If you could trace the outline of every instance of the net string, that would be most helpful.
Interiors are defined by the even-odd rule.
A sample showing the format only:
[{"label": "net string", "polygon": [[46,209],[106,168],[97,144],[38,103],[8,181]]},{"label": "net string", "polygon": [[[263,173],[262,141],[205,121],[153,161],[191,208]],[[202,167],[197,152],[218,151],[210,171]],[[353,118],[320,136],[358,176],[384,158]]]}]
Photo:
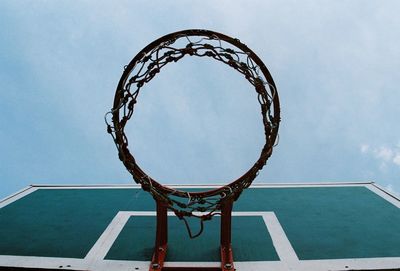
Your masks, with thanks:
[{"label": "net string", "polygon": [[[250,52],[246,52],[237,48],[233,49],[230,43],[224,42],[215,35],[207,36],[194,41],[186,35],[175,37],[156,46],[147,53],[143,53],[140,58],[129,72],[129,76],[123,87],[117,90],[116,95],[119,103],[104,116],[107,127],[107,131],[112,137],[118,151],[120,159],[134,178],[135,182],[141,184],[142,188],[150,192],[154,199],[163,201],[178,217],[184,221],[191,239],[197,237],[203,230],[203,222],[212,218],[220,208],[223,201],[231,199],[236,200],[244,189],[249,186],[262,168],[272,152],[272,148],[278,144],[279,140],[272,142],[273,132],[277,133],[280,118],[275,118],[272,105],[277,93],[275,86],[269,82],[260,72],[260,67],[252,60]],[[256,90],[263,118],[264,130],[266,142],[261,153],[260,158],[243,179],[239,182],[234,182],[224,187],[214,195],[205,197],[199,196],[193,198],[189,192],[183,193],[170,187],[167,194],[159,185],[153,185],[154,180],[140,170],[134,158],[128,150],[129,143],[124,131],[126,124],[133,115],[137,99],[143,86],[152,80],[168,63],[177,62],[186,55],[212,58],[229,66],[236,70],[244,76]],[[198,217],[201,222],[200,232],[193,235],[187,222],[184,217]],[[117,126],[114,122],[114,118],[110,122],[110,116],[117,114],[121,118]],[[205,213],[199,216],[193,214],[194,212]],[[178,200],[178,198],[187,198],[186,202]],[[178,46],[178,43],[183,43],[183,46]],[[187,43],[181,42],[186,39]]]}]

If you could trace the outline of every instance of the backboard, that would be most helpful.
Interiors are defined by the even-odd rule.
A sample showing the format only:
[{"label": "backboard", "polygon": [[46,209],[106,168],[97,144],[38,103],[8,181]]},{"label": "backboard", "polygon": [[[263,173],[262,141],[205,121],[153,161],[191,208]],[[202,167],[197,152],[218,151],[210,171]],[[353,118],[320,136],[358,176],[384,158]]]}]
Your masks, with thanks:
[{"label": "backboard", "polygon": [[[325,183],[319,184],[257,184],[246,190],[234,205],[232,227],[232,243],[236,271],[267,270],[346,270],[391,269],[400,268],[400,201],[373,183]],[[67,269],[72,270],[148,270],[153,250],[156,226],[154,201],[148,193],[133,185],[56,186],[32,185],[0,202],[0,267]],[[219,267],[219,217],[205,223],[205,229],[202,235],[195,239],[189,239],[184,224],[171,213],[169,217],[169,247],[165,266],[192,266]],[[177,186],[181,189],[205,190],[213,186]],[[191,226],[195,232],[199,226],[194,220]]]}]

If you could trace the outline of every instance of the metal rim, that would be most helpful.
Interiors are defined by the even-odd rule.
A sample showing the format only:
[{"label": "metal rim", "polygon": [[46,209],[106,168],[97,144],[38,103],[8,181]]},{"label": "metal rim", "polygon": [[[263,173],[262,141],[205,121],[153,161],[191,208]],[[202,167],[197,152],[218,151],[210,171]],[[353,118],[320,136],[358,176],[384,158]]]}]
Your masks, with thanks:
[{"label": "metal rim", "polygon": [[[271,75],[266,67],[259,57],[250,49],[238,39],[232,38],[223,34],[207,30],[191,29],[172,33],[164,36],[154,41],[148,45],[137,54],[125,68],[117,87],[114,99],[113,109],[108,113],[112,114],[112,125],[108,124],[108,131],[113,137],[119,153],[119,157],[136,182],[142,185],[143,189],[152,193],[153,197],[163,199],[169,203],[168,195],[192,199],[193,198],[200,199],[220,195],[222,201],[226,198],[238,198],[242,190],[248,187],[256,177],[272,153],[272,150],[277,137],[280,119],[280,110],[279,99],[276,87]],[[131,75],[137,64],[141,62],[146,57],[154,50],[182,38],[186,38],[190,41],[189,37],[196,37],[202,37],[207,40],[216,40],[222,41],[241,50],[254,62],[262,73],[263,79],[259,78],[261,83],[247,79],[254,84],[259,97],[266,141],[258,159],[250,169],[237,179],[219,188],[200,192],[189,192],[173,189],[160,183],[148,175],[137,165],[133,156],[128,149],[128,141],[123,129],[127,120],[121,119],[121,102],[125,96],[127,82],[131,79]],[[240,62],[233,61],[226,63],[236,69],[241,69],[235,67]],[[190,51],[186,52],[182,47],[183,56],[190,55]],[[260,95],[263,100],[264,104],[260,100]],[[136,98],[133,103],[136,103]]]}]

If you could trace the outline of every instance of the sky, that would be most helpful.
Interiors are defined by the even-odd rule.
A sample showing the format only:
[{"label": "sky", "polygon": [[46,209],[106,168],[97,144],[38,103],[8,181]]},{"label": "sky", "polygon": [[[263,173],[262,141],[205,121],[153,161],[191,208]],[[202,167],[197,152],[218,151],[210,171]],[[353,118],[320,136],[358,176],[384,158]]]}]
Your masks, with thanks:
[{"label": "sky", "polygon": [[[166,34],[185,29],[197,28],[213,30],[239,39],[259,55],[270,71],[277,86],[281,105],[281,122],[278,145],[255,183],[337,182],[373,181],[398,196],[400,189],[400,127],[398,123],[400,96],[398,85],[400,61],[400,1],[190,1],[122,1],[12,1],[2,0],[0,7],[0,199],[31,184],[121,184],[134,182],[119,160],[111,137],[106,132],[103,115],[111,109],[116,86],[125,66],[147,44]],[[228,67],[209,59],[189,57],[168,66],[143,89],[127,131],[131,149],[141,167],[151,176],[164,184],[192,184],[227,183],[240,176],[256,161],[263,144],[262,126],[258,103],[253,89],[241,75]]]}]

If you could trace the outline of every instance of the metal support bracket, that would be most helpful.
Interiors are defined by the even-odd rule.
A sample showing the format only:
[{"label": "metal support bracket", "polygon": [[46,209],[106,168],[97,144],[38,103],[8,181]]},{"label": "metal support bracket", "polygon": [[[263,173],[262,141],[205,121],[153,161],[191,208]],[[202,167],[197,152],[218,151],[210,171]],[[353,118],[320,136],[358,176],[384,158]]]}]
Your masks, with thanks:
[{"label": "metal support bracket", "polygon": [[183,271],[187,270],[200,271],[234,271],[233,255],[231,243],[231,225],[233,201],[224,202],[221,206],[221,216],[220,239],[220,246],[221,266],[220,268],[202,267],[164,267],[164,263],[167,251],[168,235],[168,221],[167,206],[163,202],[156,200],[157,220],[155,245],[153,255],[150,266],[149,271]]}]

